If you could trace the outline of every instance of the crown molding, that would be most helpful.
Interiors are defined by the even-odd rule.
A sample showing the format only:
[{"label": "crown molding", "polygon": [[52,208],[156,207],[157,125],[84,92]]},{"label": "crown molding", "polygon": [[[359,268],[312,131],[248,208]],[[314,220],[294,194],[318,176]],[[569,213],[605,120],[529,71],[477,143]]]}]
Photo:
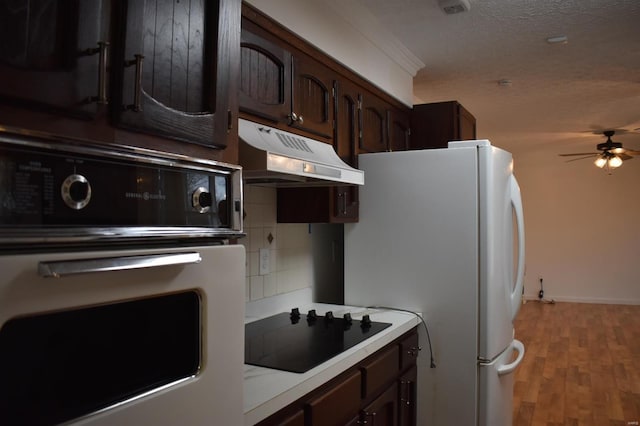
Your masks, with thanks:
[{"label": "crown molding", "polygon": [[341,17],[397,64],[413,77],[416,75],[417,71],[425,67],[425,64],[391,33],[383,28],[375,16],[364,6],[360,2],[353,0],[321,0],[326,4],[333,9],[336,14]]}]

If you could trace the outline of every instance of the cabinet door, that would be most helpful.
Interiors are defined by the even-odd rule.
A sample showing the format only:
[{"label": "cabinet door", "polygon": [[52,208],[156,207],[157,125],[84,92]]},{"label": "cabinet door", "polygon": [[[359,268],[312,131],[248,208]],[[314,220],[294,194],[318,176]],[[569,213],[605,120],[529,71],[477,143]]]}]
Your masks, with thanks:
[{"label": "cabinet door", "polygon": [[256,34],[250,30],[250,22],[243,20],[241,43],[241,68],[239,104],[241,110],[277,123],[286,122],[291,111],[291,88],[292,84],[291,75],[291,53],[277,45]]},{"label": "cabinet door", "polygon": [[304,413],[303,409],[299,409],[292,414],[286,415],[282,415],[278,413],[271,417],[258,423],[258,426],[305,426]]},{"label": "cabinet door", "polygon": [[448,101],[448,102],[414,105],[411,117],[411,126],[412,130],[411,135],[410,145],[412,149],[435,148],[446,148],[449,141],[472,139],[476,139],[476,121],[472,114],[456,101]]},{"label": "cabinet door", "polygon": [[339,383],[331,389],[312,400],[306,406],[307,416],[312,426],[334,426],[343,425],[358,415],[360,404],[361,376],[359,372],[354,372],[343,381]]},{"label": "cabinet door", "polygon": [[361,105],[360,120],[361,136],[359,142],[359,153],[388,151],[387,123],[387,119],[386,115],[387,105],[382,99],[372,94],[365,92],[360,97],[360,107]]},{"label": "cabinet door", "polygon": [[55,1],[33,0],[16,1],[2,0],[0,4],[0,96],[5,101],[16,101],[31,107],[41,107],[89,119],[97,113],[98,90],[102,87],[101,102],[106,103],[106,56],[108,45],[102,23],[102,1]]},{"label": "cabinet door", "polygon": [[226,143],[225,133],[232,124],[232,114],[228,94],[235,89],[229,74],[233,54],[234,44],[239,41],[233,35],[239,20],[240,7],[235,0],[221,0],[214,2],[199,0],[185,0],[178,2],[166,0],[126,1],[123,53],[118,62],[122,92],[120,102],[116,111],[118,125],[136,130],[203,144],[223,147]]},{"label": "cabinet door", "polygon": [[415,426],[417,419],[416,393],[417,387],[417,368],[414,364],[410,369],[405,372],[400,378],[398,382],[398,402],[399,426]]},{"label": "cabinet door", "polygon": [[362,424],[371,424],[375,426],[396,426],[398,423],[398,387],[396,383],[394,383],[364,409],[361,415],[361,420]]},{"label": "cabinet door", "polygon": [[299,129],[307,131],[330,141],[333,135],[332,96],[333,75],[329,69],[312,58],[304,54],[296,54],[293,59],[293,86],[292,90],[293,106],[290,117],[290,125]]},{"label": "cabinet door", "polygon": [[[354,84],[346,80],[334,82],[334,148],[342,160],[357,168],[357,147],[360,139],[359,100],[359,88]],[[337,221],[357,221],[359,216],[358,187],[354,186],[337,187],[332,189],[333,207],[333,214]]]},{"label": "cabinet door", "polygon": [[398,345],[394,345],[361,367],[363,374],[363,395],[366,397],[373,395],[393,381],[397,376],[399,372],[400,358],[400,350]]},{"label": "cabinet door", "polygon": [[419,338],[418,333],[412,333],[400,342],[400,368],[403,370],[407,368],[412,365],[416,364],[418,355],[420,351],[419,342]]},{"label": "cabinet door", "polygon": [[472,140],[476,139],[476,121],[474,116],[461,105],[458,105],[458,135],[460,140]]},{"label": "cabinet door", "polygon": [[389,149],[392,151],[401,151],[409,149],[410,137],[410,116],[408,113],[404,113],[399,110],[394,108],[387,111],[387,120],[389,128]]}]

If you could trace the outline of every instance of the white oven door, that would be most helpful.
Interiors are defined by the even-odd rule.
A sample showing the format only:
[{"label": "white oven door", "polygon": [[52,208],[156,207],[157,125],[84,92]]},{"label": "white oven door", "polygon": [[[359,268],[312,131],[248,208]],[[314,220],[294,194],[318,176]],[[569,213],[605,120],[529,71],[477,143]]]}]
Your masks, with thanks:
[{"label": "white oven door", "polygon": [[102,425],[126,424],[173,425],[243,424],[242,402],[244,323],[245,255],[243,246],[220,245],[182,248],[8,255],[0,257],[0,424],[79,424]]}]

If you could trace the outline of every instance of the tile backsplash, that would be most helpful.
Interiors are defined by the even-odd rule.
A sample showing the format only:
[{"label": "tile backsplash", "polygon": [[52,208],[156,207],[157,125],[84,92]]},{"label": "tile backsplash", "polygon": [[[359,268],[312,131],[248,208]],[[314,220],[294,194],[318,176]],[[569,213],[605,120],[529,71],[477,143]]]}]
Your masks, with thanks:
[{"label": "tile backsplash", "polygon": [[[244,228],[247,236],[239,241],[245,246],[247,254],[246,277],[246,301],[253,301],[306,288],[311,288],[313,281],[313,263],[311,237],[308,224],[277,224],[276,219],[276,189],[272,188],[244,185],[244,205],[245,213]],[[263,269],[259,268],[261,253],[263,257]]]}]

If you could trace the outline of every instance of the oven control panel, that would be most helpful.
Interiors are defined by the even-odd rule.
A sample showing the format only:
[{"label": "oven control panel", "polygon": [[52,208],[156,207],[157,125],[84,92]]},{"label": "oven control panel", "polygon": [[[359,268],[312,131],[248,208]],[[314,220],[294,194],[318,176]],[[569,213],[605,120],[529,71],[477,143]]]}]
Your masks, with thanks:
[{"label": "oven control panel", "polygon": [[195,228],[199,228],[205,237],[214,234],[241,234],[242,228],[241,168],[235,166],[201,160],[165,157],[153,151],[153,156],[146,152],[118,151],[109,147],[90,148],[32,141],[3,141],[0,134],[0,231],[6,234],[17,228],[29,229],[46,228],[51,231],[73,228],[84,228],[86,232],[115,228],[135,229],[138,236],[147,231],[156,236],[167,230],[172,237],[187,236]]}]

